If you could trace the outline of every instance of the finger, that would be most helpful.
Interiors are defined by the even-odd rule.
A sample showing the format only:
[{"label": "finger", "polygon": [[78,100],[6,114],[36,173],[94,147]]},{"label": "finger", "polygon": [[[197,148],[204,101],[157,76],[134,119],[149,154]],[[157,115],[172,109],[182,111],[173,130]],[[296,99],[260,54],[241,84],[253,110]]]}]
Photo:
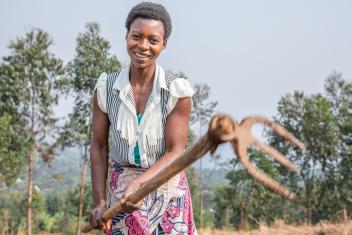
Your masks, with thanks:
[{"label": "finger", "polygon": [[110,235],[111,233],[111,226],[112,220],[108,220],[108,221],[104,223],[104,231],[105,235]]},{"label": "finger", "polygon": [[135,208],[134,204],[128,201],[126,201],[124,205],[126,205],[124,207],[126,212],[129,213],[133,212],[136,208]]},{"label": "finger", "polygon": [[101,220],[99,220],[98,223],[98,229],[100,230],[104,230],[105,228],[104,222]]},{"label": "finger", "polygon": [[138,209],[141,208],[142,204],[143,204],[143,200],[142,200],[137,203],[136,204],[136,205]]},{"label": "finger", "polygon": [[98,229],[102,230],[104,228],[104,224],[102,220],[102,214],[100,210],[97,210],[95,213],[95,219],[97,226]]},{"label": "finger", "polygon": [[97,229],[98,229],[98,225],[96,221],[92,220],[89,220],[89,224],[90,224],[92,228]]},{"label": "finger", "polygon": [[134,203],[127,201],[126,204],[127,207],[132,208],[135,210],[140,208],[142,204],[142,201],[138,202],[139,203]]},{"label": "finger", "polygon": [[105,223],[106,227],[106,228],[111,229],[112,220],[109,220]]},{"label": "finger", "polygon": [[126,201],[127,201],[125,197],[123,195],[121,199],[120,198],[120,203],[121,205],[125,205]]},{"label": "finger", "polygon": [[93,228],[97,228],[98,226],[97,221],[95,220],[93,212],[89,215],[89,220],[88,218],[89,223]]}]

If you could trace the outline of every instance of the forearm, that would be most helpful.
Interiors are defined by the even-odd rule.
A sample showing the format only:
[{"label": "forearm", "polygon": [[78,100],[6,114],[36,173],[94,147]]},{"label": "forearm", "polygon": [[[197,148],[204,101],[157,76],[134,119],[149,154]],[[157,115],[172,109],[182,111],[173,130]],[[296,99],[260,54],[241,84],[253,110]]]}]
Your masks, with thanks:
[{"label": "forearm", "polygon": [[142,185],[149,180],[154,177],[158,176],[162,170],[172,162],[175,158],[180,157],[184,150],[189,130],[189,122],[191,102],[191,98],[183,98],[178,100],[178,102],[171,114],[168,116],[168,120],[165,134],[165,138],[166,142],[164,155],[146,171],[143,175],[139,176],[136,180]]},{"label": "forearm", "polygon": [[100,206],[105,206],[105,196],[106,184],[108,169],[108,153],[107,149],[105,149],[96,145],[97,144],[92,144],[91,153],[90,152],[91,170],[92,189],[93,197],[93,206],[96,207]]},{"label": "forearm", "polygon": [[161,157],[161,159],[156,162],[143,174],[136,178],[136,181],[141,185],[142,185],[152,178],[158,176],[162,170],[172,162],[175,158],[179,157],[183,153],[183,149],[179,149],[181,150],[178,150],[167,152]]},{"label": "forearm", "polygon": [[156,162],[145,172],[129,184],[125,193],[125,195],[129,196],[129,193],[133,192],[133,188],[137,188],[142,186],[153,178],[156,177],[160,177],[160,172],[166,168],[172,162],[177,158],[181,156],[184,150],[188,134],[189,126],[189,121],[191,102],[191,98],[183,98],[178,100],[178,102],[173,110],[168,117],[167,122],[165,133],[165,151],[162,157]]}]

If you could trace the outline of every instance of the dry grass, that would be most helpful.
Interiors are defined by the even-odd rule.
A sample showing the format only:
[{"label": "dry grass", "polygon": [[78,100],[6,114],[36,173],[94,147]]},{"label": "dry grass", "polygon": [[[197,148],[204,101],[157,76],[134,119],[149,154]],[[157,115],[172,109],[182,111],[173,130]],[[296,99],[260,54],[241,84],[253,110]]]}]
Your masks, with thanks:
[{"label": "dry grass", "polygon": [[[286,225],[280,220],[270,227],[262,224],[258,230],[246,231],[237,231],[223,230],[207,229],[198,231],[199,235],[352,235],[352,221],[346,224],[342,224],[322,223],[315,226],[299,225],[301,226]],[[52,234],[51,233],[40,233],[39,235],[63,235],[59,233]],[[97,233],[91,233],[87,235],[94,235]],[[20,232],[19,235],[23,235]]]},{"label": "dry grass", "polygon": [[258,235],[352,235],[352,221],[347,224],[340,224],[322,223],[315,226],[299,225],[301,226],[286,225],[281,221],[277,221],[273,226],[269,227],[265,225],[261,225],[259,229],[245,232],[244,231],[214,230],[210,229],[202,230],[198,231],[200,235]]}]

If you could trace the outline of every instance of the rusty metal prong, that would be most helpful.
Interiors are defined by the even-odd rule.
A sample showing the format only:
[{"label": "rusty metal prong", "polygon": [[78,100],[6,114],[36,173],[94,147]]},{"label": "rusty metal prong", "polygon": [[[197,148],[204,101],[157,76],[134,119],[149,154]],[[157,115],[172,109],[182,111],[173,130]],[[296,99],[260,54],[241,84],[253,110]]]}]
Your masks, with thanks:
[{"label": "rusty metal prong", "polygon": [[286,140],[290,141],[292,143],[298,147],[302,150],[304,150],[304,144],[296,138],[290,133],[288,131],[278,124],[268,119],[261,116],[250,116],[246,118],[241,122],[241,127],[242,125],[247,128],[251,128],[254,124],[258,123],[262,123],[263,125],[271,127],[274,130],[281,136]]},{"label": "rusty metal prong", "polygon": [[257,139],[256,138],[252,138],[252,139],[253,146],[260,150],[266,154],[270,156],[276,161],[283,165],[284,166],[289,170],[298,172],[299,170],[297,166],[277,150],[274,148],[268,145],[263,143]]},{"label": "rusty metal prong", "polygon": [[249,160],[247,153],[247,147],[249,146],[243,145],[239,145],[234,141],[231,142],[231,143],[235,152],[239,159],[239,160],[243,165],[246,171],[259,182],[265,185],[271,189],[271,190],[292,201],[293,202],[297,203],[298,200],[295,194],[290,191],[285,187],[283,186],[278,182],[270,177],[262,171],[254,166]]}]

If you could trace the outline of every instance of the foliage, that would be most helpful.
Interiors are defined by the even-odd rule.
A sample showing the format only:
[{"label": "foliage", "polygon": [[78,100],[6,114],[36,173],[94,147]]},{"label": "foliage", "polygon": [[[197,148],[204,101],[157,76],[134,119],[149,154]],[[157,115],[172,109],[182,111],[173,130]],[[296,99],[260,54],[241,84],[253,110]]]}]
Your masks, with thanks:
[{"label": "foliage", "polygon": [[302,92],[296,91],[281,98],[278,105],[278,115],[273,119],[305,143],[306,148],[304,153],[284,140],[273,131],[267,129],[269,143],[290,158],[294,163],[300,167],[300,175],[293,173],[289,173],[281,166],[265,158],[259,153],[252,150],[250,154],[251,161],[270,176],[288,187],[297,193],[301,201],[297,206],[284,200],[253,180],[235,161],[233,169],[226,177],[229,181],[228,185],[219,187],[215,192],[214,198],[215,208],[215,226],[224,228],[233,226],[243,229],[254,227],[264,221],[267,225],[280,218],[289,223],[298,223],[305,220],[314,223],[326,219],[332,219],[336,212],[344,210],[351,211],[351,140],[352,83],[342,79],[342,74],[334,73],[326,80],[325,89],[325,94],[319,94],[306,95]]},{"label": "foliage", "polygon": [[193,102],[193,107],[191,117],[191,124],[193,124],[197,123],[202,127],[206,126],[208,123],[214,112],[214,108],[217,106],[217,102],[212,101],[208,101],[210,94],[210,87],[206,84],[201,84],[201,83],[195,85],[195,93],[192,98]]},{"label": "foliage", "polygon": [[[242,166],[238,166],[236,165],[233,170],[226,175],[226,177],[229,181],[228,185],[220,187],[216,190],[214,199],[215,207],[215,226],[220,228],[237,227],[242,229],[246,229],[257,225],[258,221],[264,221],[267,223],[272,223],[275,219],[281,215],[280,204],[276,203],[282,201],[280,197],[274,194],[267,188],[255,180],[246,172]],[[261,153],[255,150],[250,150],[249,156],[253,164],[271,177],[277,180],[279,173],[277,166],[273,165],[272,161],[268,159]]]},{"label": "foliage", "polygon": [[25,163],[26,149],[26,144],[25,135],[18,135],[17,131],[22,128],[19,123],[16,123],[13,119],[11,115],[5,112],[0,118],[0,182],[4,182],[8,186],[13,185]]},{"label": "foliage", "polygon": [[89,132],[92,102],[91,103],[93,90],[99,76],[102,72],[111,73],[111,72],[120,70],[121,65],[115,56],[111,56],[109,52],[110,48],[110,43],[100,35],[100,26],[96,23],[86,23],[86,32],[79,34],[76,41],[76,54],[73,60],[68,65],[68,69],[70,77],[69,81],[65,87],[66,91],[72,93],[73,91],[74,101],[73,113],[69,114],[68,120],[65,125],[62,137],[65,140],[63,146],[79,146],[82,150],[82,156],[86,158],[87,152],[87,147],[90,141],[90,130]]},{"label": "foliage", "polygon": [[[338,145],[336,146],[338,158],[335,162],[336,165],[334,170],[329,171],[328,178],[330,183],[327,187],[333,188],[333,197],[330,202],[336,202],[336,206],[339,208],[349,207],[351,212],[352,204],[352,176],[351,172],[352,166],[352,92],[352,81],[345,80],[342,78],[342,74],[335,72],[328,77],[325,84],[326,96],[331,105],[338,131]],[[323,206],[325,210],[329,206],[329,204]]]},{"label": "foliage", "polygon": [[[51,232],[61,232],[65,234],[74,234],[75,230],[77,213],[79,202],[79,188],[78,186],[73,189],[68,191],[55,194],[52,193],[44,194],[36,190],[33,191],[33,199],[32,204],[33,212],[33,224],[34,232],[46,231]],[[15,233],[26,228],[25,220],[25,216],[27,205],[27,201],[25,197],[19,193],[15,193],[9,193],[1,194],[0,207],[0,228],[7,228],[8,233],[9,232]],[[84,202],[85,200],[84,215],[87,219],[91,206],[91,187],[86,183],[85,188]]]},{"label": "foliage", "polygon": [[62,195],[59,196],[58,194],[51,194],[51,193],[47,195],[45,199],[45,208],[46,212],[49,216],[53,216],[61,211],[65,204],[64,205],[64,200],[62,199]]},{"label": "foliage", "polygon": [[[300,185],[299,191],[303,202],[306,208],[307,218],[308,222],[316,222],[322,219],[328,219],[335,213],[337,208],[342,209],[348,205],[351,206],[348,199],[348,195],[350,195],[350,190],[343,190],[346,186],[351,185],[351,181],[344,181],[350,177],[350,168],[344,168],[344,166],[350,166],[351,156],[351,150],[347,147],[350,134],[348,128],[351,121],[350,109],[347,107],[352,107],[351,94],[351,84],[341,79],[341,75],[334,73],[327,79],[325,88],[327,95],[319,94],[314,94],[309,96],[305,95],[301,92],[294,92],[293,95],[287,95],[282,98],[279,103],[278,110],[279,114],[274,119],[305,143],[306,149],[303,153],[284,142],[274,133],[270,133],[270,143],[288,155],[290,159],[296,163],[301,169],[301,179],[287,175],[285,179],[291,185]],[[330,207],[333,202],[338,204],[334,207]],[[328,210],[326,203],[330,205]],[[339,185],[344,187],[335,187]]]},{"label": "foliage", "polygon": [[[5,194],[3,193],[0,194],[1,199],[0,202],[0,228],[2,228],[9,234],[13,233],[17,233],[20,229],[24,229],[24,219],[23,214],[25,213],[25,209],[23,205],[22,200],[23,196],[18,193],[14,193],[10,192]],[[16,208],[15,210],[13,209]]]},{"label": "foliage", "polygon": [[[21,145],[27,146],[30,144],[35,150],[39,152],[44,161],[50,163],[53,152],[53,148],[49,147],[48,139],[53,138],[56,130],[56,119],[54,116],[52,108],[58,102],[60,84],[63,79],[64,70],[62,61],[49,52],[49,48],[53,43],[48,34],[40,29],[33,29],[23,37],[11,42],[9,46],[10,51],[10,55],[3,58],[3,62],[1,65],[1,82],[6,93],[1,96],[2,106],[1,112],[9,110],[13,123],[12,128],[19,128],[15,130],[22,141]],[[23,155],[23,150],[18,153]],[[31,150],[26,152],[30,154]]]},{"label": "foliage", "polygon": [[[18,38],[10,43],[9,47],[11,54],[3,58],[2,70],[3,82],[5,86],[9,87],[14,84],[16,89],[7,95],[6,100],[14,100],[12,109],[16,109],[21,117],[16,119],[24,118],[27,131],[31,136],[31,142],[38,145],[38,150],[44,152],[43,146],[47,145],[48,136],[56,130],[55,127],[56,119],[53,113],[53,105],[57,104],[59,93],[60,83],[63,78],[64,70],[62,61],[49,52],[49,48],[53,43],[48,34],[40,29],[34,29],[27,33],[25,37]],[[47,155],[43,154],[43,157],[50,157]],[[49,161],[48,158],[43,160]]]},{"label": "foliage", "polygon": [[[69,215],[75,217],[77,216],[77,214],[79,203],[79,189],[80,191],[79,185],[72,190],[68,192],[66,197],[65,198],[65,209],[64,211],[66,215]],[[92,207],[92,201],[91,197],[92,193],[91,185],[87,183],[87,184],[84,185],[84,197],[83,218],[88,218],[88,216]]]}]

